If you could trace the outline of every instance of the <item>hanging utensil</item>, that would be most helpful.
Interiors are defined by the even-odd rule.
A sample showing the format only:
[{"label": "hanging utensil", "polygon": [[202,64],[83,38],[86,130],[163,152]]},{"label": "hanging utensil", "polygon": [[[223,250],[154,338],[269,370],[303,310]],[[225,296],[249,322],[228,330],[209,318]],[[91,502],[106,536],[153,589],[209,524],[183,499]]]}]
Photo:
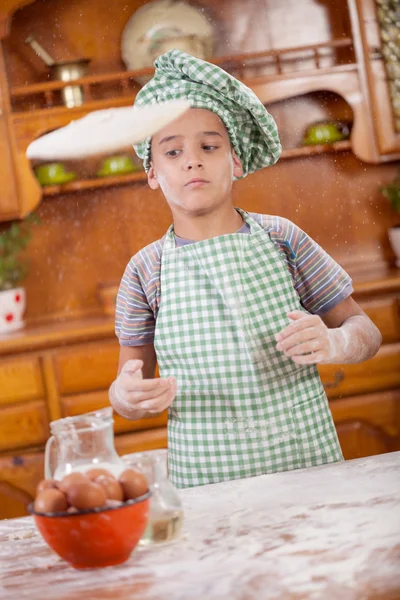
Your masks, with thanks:
[{"label": "hanging utensil", "polygon": [[[35,52],[51,70],[53,79],[61,81],[72,81],[81,78],[87,74],[90,59],[85,58],[69,61],[56,62],[52,57],[36,40],[31,34],[25,41]],[[66,107],[71,108],[83,105],[84,99],[83,90],[81,86],[67,86],[61,90],[61,96],[63,103]]]}]

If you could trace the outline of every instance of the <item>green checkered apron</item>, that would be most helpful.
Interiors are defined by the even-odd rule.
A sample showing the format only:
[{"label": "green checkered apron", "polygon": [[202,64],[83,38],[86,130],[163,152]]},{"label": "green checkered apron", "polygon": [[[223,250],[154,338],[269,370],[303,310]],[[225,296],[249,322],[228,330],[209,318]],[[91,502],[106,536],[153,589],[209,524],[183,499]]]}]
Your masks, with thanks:
[{"label": "green checkered apron", "polygon": [[325,393],[315,365],[299,366],[276,349],[275,335],[289,323],[285,313],[291,310],[303,310],[283,258],[265,230],[244,211],[239,211],[250,227],[251,234],[233,233],[176,248],[172,225],[167,233],[161,263],[161,302],[156,324],[155,345],[161,377],[175,376],[178,383],[178,393],[169,412],[168,429],[169,467],[171,481],[178,487],[189,487],[339,461],[343,458]]}]

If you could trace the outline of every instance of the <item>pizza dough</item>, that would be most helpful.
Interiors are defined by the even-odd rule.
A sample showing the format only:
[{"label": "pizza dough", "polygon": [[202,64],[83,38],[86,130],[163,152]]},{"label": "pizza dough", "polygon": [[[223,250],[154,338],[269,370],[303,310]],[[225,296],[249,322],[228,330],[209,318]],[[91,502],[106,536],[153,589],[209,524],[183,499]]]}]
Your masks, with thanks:
[{"label": "pizza dough", "polygon": [[53,131],[35,140],[28,146],[26,154],[29,159],[53,160],[60,159],[81,159],[104,153],[112,153],[142,141],[150,137],[183,114],[190,106],[189,101],[182,99],[178,99],[143,107],[131,107],[113,108],[95,111],[78,120],[72,121],[66,126]]}]

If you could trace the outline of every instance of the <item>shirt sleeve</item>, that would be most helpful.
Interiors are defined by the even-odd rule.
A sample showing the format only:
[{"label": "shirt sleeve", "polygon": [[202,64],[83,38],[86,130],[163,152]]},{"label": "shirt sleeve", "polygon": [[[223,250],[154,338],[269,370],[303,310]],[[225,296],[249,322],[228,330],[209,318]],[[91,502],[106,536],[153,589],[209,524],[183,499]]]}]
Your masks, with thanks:
[{"label": "shirt sleeve", "polygon": [[116,320],[115,331],[121,346],[137,346],[154,343],[155,321],[153,311],[149,305],[144,291],[141,284],[134,257],[132,258],[126,268],[120,284],[116,302]]},{"label": "shirt sleeve", "polygon": [[344,269],[307,234],[288,219],[279,218],[274,228],[279,237],[279,244],[285,254],[285,258],[292,276],[295,289],[300,297],[301,303],[307,311],[313,314],[323,315],[351,295],[354,291],[351,278]]}]

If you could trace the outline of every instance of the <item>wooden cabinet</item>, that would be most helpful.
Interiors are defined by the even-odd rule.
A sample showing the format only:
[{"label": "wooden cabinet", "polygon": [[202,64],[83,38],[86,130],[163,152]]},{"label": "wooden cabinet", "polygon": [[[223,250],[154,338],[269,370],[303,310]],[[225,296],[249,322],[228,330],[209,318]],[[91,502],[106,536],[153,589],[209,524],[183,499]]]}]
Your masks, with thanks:
[{"label": "wooden cabinet", "polygon": [[[0,341],[0,519],[26,514],[26,506],[33,498],[37,484],[43,477],[43,453],[45,444],[50,434],[49,425],[51,421],[59,418],[81,414],[109,406],[108,389],[116,375],[119,351],[118,343],[115,337],[113,319],[93,318],[74,325],[68,322],[26,331],[21,335],[9,336]],[[167,447],[167,413],[158,416],[131,422],[115,414],[115,444],[119,454],[126,454],[142,450]]]},{"label": "wooden cabinet", "polygon": [[[400,60],[388,58],[393,53],[382,40],[382,31],[386,30],[383,36],[389,42],[392,37],[392,44],[398,45],[398,15],[396,22],[395,11],[390,9],[390,2],[370,0],[348,0],[352,23],[356,52],[360,70],[360,77],[365,99],[369,106],[368,117],[373,127],[377,158],[376,161],[398,160],[400,156]],[[394,16],[391,24],[390,12]],[[379,19],[378,10],[382,14]]]},{"label": "wooden cabinet", "polygon": [[0,202],[0,220],[9,220],[19,218],[31,212],[37,205],[41,198],[41,189],[33,173],[28,160],[25,155],[25,149],[17,147],[14,130],[12,125],[8,83],[5,68],[3,43],[0,36],[0,178],[2,182]]},{"label": "wooden cabinet", "polygon": [[[96,44],[90,33],[90,27],[77,27],[71,12],[60,10],[60,2],[36,3],[31,0],[9,0],[0,6],[0,176],[4,185],[0,205],[0,221],[23,217],[37,206],[43,196],[57,196],[63,193],[146,181],[144,173],[136,173],[129,176],[100,179],[93,175],[63,186],[52,186],[42,191],[24,154],[30,142],[48,131],[61,127],[93,110],[131,104],[140,86],[135,82],[136,73],[121,70],[120,37],[126,22],[126,6],[121,2],[113,7],[110,27],[109,2],[97,0],[79,0],[79,22],[93,25],[94,30],[106,32],[102,44]],[[352,150],[360,160],[373,163],[397,159],[400,155],[400,132],[395,128],[386,71],[382,59],[375,56],[380,44],[374,0],[340,0],[333,10],[333,2],[326,2],[324,19],[317,20],[324,42],[307,44],[308,33],[314,41],[314,26],[307,24],[307,13],[318,15],[316,7],[295,8],[288,1],[288,12],[298,10],[302,29],[298,36],[303,45],[293,48],[292,37],[283,27],[281,34],[267,30],[261,39],[255,29],[247,42],[237,43],[238,23],[258,14],[260,19],[259,30],[263,32],[263,23],[268,24],[268,10],[277,19],[277,8],[267,1],[262,8],[253,0],[231,10],[229,1],[203,0],[204,5],[215,14],[216,22],[228,32],[225,45],[220,41],[219,54],[212,59],[241,79],[267,104],[319,91],[341,95],[350,106],[354,117],[351,139],[331,146],[285,148],[282,158],[341,151]],[[57,54],[91,51],[90,74],[76,83],[83,88],[85,103],[69,109],[62,105],[60,91],[68,83],[48,80],[48,74],[39,59],[35,60],[32,51],[23,47],[23,41],[30,32],[31,22],[41,42]],[[64,45],[54,37],[52,30],[56,21]],[[138,0],[130,4],[131,11],[145,4],[145,0]],[[68,51],[68,42],[71,38],[76,40]],[[283,40],[278,44],[272,40],[276,37]],[[249,23],[240,27],[252,27]],[[231,48],[237,49],[233,56]]]},{"label": "wooden cabinet", "polygon": [[345,459],[355,458],[398,450],[400,449],[400,388],[395,390],[371,394],[359,395],[336,400],[331,403],[331,408]]},{"label": "wooden cabinet", "polygon": [[383,340],[382,346],[374,358],[361,364],[349,365],[320,365],[319,370],[326,391],[344,455],[348,459],[392,451],[400,449],[400,285],[400,279],[398,275],[393,281],[381,282],[380,287],[375,281],[355,285],[355,298],[381,331]]}]

